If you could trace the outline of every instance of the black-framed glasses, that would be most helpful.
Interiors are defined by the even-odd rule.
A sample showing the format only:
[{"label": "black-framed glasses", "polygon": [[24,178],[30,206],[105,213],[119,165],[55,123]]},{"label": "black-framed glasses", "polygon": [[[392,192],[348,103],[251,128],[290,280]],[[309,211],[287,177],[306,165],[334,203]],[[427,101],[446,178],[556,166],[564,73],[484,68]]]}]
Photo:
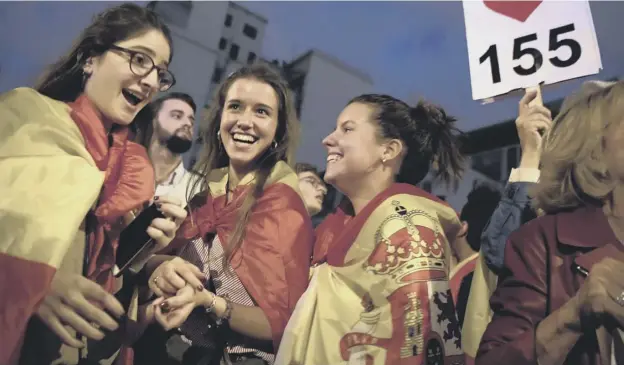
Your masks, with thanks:
[{"label": "black-framed glasses", "polygon": [[151,73],[156,68],[158,75],[159,91],[166,91],[172,87],[175,83],[175,77],[168,69],[155,65],[154,60],[148,55],[143,52],[137,51],[114,45],[111,45],[110,48],[116,50],[126,53],[130,56],[129,63],[130,70],[137,76],[144,77]]}]

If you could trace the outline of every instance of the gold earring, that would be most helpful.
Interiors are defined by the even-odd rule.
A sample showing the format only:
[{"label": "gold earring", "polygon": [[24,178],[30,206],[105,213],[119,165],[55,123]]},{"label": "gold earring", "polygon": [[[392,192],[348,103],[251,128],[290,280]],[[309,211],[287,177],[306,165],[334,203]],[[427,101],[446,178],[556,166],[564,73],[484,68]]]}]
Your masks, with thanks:
[{"label": "gold earring", "polygon": [[386,162],[386,158],[384,158],[386,157],[382,158],[382,164],[385,164]]}]

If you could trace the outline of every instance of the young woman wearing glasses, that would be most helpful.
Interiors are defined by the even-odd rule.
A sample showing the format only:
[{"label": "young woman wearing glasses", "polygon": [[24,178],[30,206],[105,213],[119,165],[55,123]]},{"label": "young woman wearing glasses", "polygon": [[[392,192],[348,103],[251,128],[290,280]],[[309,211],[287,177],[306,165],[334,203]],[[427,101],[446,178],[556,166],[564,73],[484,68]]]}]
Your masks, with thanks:
[{"label": "young woman wearing glasses", "polygon": [[[154,197],[154,173],[144,148],[132,142],[134,117],[158,92],[167,90],[176,82],[168,67],[172,57],[172,41],[168,28],[150,10],[134,5],[124,4],[102,12],[82,33],[69,53],[60,59],[44,76],[37,89],[19,88],[0,95],[0,169],[5,177],[0,184],[3,197],[0,201],[0,333],[0,364],[51,363],[76,364],[84,355],[84,338],[101,340],[106,330],[114,330],[119,326],[115,317],[124,316],[124,309],[112,294],[118,289],[112,274],[119,233],[130,216]],[[186,214],[178,203],[161,196],[155,200],[167,219],[155,219],[146,231],[157,243],[155,249],[161,249],[169,243]]]}]

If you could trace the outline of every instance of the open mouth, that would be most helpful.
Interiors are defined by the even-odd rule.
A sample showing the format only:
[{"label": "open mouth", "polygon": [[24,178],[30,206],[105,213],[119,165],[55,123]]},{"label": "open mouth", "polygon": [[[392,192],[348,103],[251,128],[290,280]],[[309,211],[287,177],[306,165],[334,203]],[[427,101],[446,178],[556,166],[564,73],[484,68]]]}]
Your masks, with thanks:
[{"label": "open mouth", "polygon": [[248,134],[238,133],[233,133],[232,136],[233,141],[240,143],[246,144],[250,145],[256,142],[259,139],[256,137]]},{"label": "open mouth", "polygon": [[328,164],[331,163],[339,161],[341,158],[342,160],[342,155],[334,153],[332,153],[328,155],[327,160],[326,160]]},{"label": "open mouth", "polygon": [[139,94],[138,93],[128,89],[122,89],[122,93],[125,98],[128,102],[130,104],[134,106],[135,106],[142,102],[145,98],[145,97]]}]

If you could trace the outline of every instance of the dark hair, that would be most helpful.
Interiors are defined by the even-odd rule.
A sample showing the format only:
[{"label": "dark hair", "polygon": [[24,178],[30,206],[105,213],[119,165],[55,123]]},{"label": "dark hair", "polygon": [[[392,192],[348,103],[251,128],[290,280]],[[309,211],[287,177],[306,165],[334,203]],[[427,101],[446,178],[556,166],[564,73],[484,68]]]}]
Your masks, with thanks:
[{"label": "dark hair", "polygon": [[75,100],[83,91],[84,85],[83,66],[89,57],[101,55],[111,48],[109,47],[116,43],[144,33],[153,29],[161,31],[167,40],[171,50],[170,61],[173,56],[173,43],[169,29],[154,12],[146,8],[134,4],[126,3],[106,10],[95,16],[91,24],[85,28],[74,44],[69,52],[47,70],[42,77],[36,88],[40,93],[54,99],[67,102]]},{"label": "dark hair", "polygon": [[154,129],[153,124],[154,119],[158,114],[164,102],[168,100],[180,100],[188,104],[192,109],[194,114],[197,112],[195,103],[192,97],[188,94],[180,92],[172,92],[152,102],[137,113],[133,122],[134,130],[136,134],[134,141],[148,148],[151,141]]},{"label": "dark hair", "polygon": [[296,163],[295,166],[295,171],[298,175],[299,174],[306,172],[311,172],[320,177],[320,175],[319,171],[317,167],[311,164],[307,163]]},{"label": "dark hair", "polygon": [[467,202],[461,210],[460,219],[468,223],[468,231],[466,239],[471,248],[475,251],[479,252],[481,243],[481,235],[492,215],[498,205],[501,198],[501,193],[496,189],[486,184],[480,184],[474,188],[468,195]]},{"label": "dark hair", "polygon": [[360,103],[371,105],[376,111],[374,118],[378,123],[381,138],[398,139],[404,142],[407,151],[395,181],[416,185],[428,174],[430,167],[434,168],[436,177],[449,185],[453,184],[456,189],[463,172],[463,162],[464,158],[459,149],[458,138],[461,133],[454,125],[456,119],[448,114],[440,107],[421,100],[414,108],[400,100],[388,95],[374,94],[365,94],[354,98],[347,104]]},{"label": "dark hair", "polygon": [[278,123],[275,136],[276,147],[270,146],[258,159],[256,163],[256,178],[240,209],[240,215],[230,239],[230,244],[225,245],[224,262],[230,260],[233,254],[240,246],[244,238],[245,228],[249,220],[253,206],[258,198],[262,195],[265,184],[273,168],[278,161],[284,161],[292,166],[299,136],[299,124],[292,94],[285,79],[277,69],[263,62],[258,62],[243,67],[232,74],[220,84],[211,102],[210,107],[199,131],[200,137],[204,142],[198,161],[192,168],[198,176],[189,182],[190,192],[203,190],[198,188],[202,186],[208,189],[208,175],[215,169],[227,167],[229,163],[229,158],[222,144],[218,134],[220,127],[222,114],[228,92],[232,84],[239,79],[253,79],[270,85],[278,96]]}]

